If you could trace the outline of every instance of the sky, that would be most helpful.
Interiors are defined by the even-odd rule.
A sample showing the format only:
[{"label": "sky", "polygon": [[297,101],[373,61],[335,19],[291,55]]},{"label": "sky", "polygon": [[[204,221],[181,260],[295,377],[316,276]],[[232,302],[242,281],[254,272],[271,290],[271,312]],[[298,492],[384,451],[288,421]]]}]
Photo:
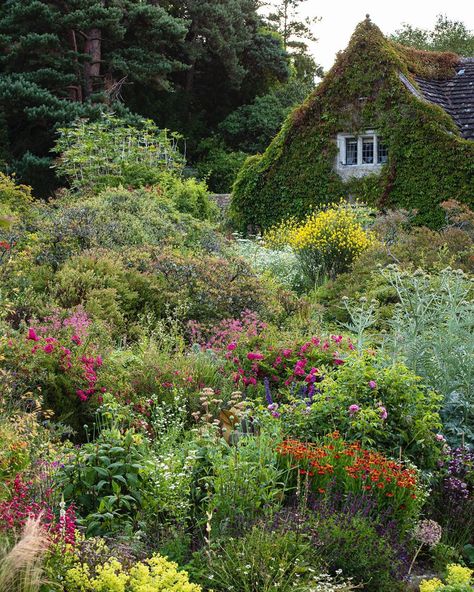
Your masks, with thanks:
[{"label": "sky", "polygon": [[390,34],[407,22],[413,26],[432,29],[438,14],[444,14],[451,20],[460,20],[470,29],[474,30],[474,0],[393,0],[389,2],[382,0],[330,0],[323,1],[307,0],[301,7],[301,14],[310,17],[321,16],[322,20],[314,25],[314,32],[319,42],[310,45],[317,61],[326,71],[333,65],[337,51],[345,49],[357,24],[364,19],[366,14],[370,15],[371,20],[386,34]]}]

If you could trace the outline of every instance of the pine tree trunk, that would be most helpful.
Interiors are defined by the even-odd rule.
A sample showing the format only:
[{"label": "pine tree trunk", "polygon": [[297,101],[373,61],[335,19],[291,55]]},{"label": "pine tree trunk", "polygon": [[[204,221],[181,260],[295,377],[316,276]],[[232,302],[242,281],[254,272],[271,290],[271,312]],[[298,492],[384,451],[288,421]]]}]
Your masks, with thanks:
[{"label": "pine tree trunk", "polygon": [[102,42],[102,31],[98,28],[91,28],[86,33],[86,40],[84,46],[84,52],[89,58],[84,67],[84,93],[86,98],[90,97],[96,89],[101,76]]},{"label": "pine tree trunk", "polygon": [[70,30],[69,33],[70,44],[71,48],[74,53],[74,68],[76,76],[76,84],[68,87],[70,100],[77,102],[83,102],[83,91],[81,81],[81,68],[79,64],[78,57],[78,49],[76,32],[74,30]]}]

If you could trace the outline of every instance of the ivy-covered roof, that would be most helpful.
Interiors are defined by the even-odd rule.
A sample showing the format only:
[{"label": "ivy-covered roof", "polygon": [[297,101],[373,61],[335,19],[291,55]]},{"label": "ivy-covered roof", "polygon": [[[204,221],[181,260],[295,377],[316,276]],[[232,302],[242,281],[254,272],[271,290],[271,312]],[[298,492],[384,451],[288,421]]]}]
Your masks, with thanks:
[{"label": "ivy-covered roof", "polygon": [[[417,222],[434,227],[441,226],[446,220],[440,203],[452,198],[474,206],[474,58],[464,59],[454,53],[423,51],[397,44],[384,36],[378,27],[367,18],[357,26],[346,50],[339,53],[334,66],[306,101],[289,115],[282,128],[263,154],[250,157],[239,173],[233,188],[230,214],[235,225],[241,228],[266,228],[290,216],[302,218],[314,208],[346,196],[354,197],[383,209],[402,208],[417,212]],[[335,165],[338,155],[337,134],[362,135],[366,130],[376,130],[388,149],[388,160],[378,171],[361,177],[355,176],[346,179],[339,175]]]},{"label": "ivy-covered roof", "polygon": [[420,90],[423,97],[430,102],[438,105],[444,109],[452,118],[459,129],[461,136],[467,139],[474,140],[474,58],[461,58],[456,68],[454,76],[444,80],[433,79],[420,77],[415,77],[416,82]]}]

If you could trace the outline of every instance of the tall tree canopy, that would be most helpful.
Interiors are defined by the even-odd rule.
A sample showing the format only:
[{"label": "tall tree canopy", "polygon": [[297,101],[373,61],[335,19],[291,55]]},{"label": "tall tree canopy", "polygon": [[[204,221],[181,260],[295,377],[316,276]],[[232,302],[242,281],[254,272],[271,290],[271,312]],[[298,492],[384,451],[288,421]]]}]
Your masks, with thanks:
[{"label": "tall tree canopy", "polygon": [[134,88],[127,89],[129,99],[135,110],[145,109],[145,114],[172,128],[183,132],[193,144],[216,127],[227,115],[242,105],[252,102],[255,97],[266,92],[277,82],[287,81],[289,74],[288,58],[280,36],[266,26],[263,17],[258,13],[259,3],[255,0],[169,0],[168,9],[173,16],[189,23],[187,34],[183,43],[177,50],[176,59],[182,60],[187,68],[172,75],[175,93],[145,94],[144,89]]},{"label": "tall tree canopy", "polygon": [[276,0],[267,16],[268,23],[282,36],[285,49],[289,52],[293,64],[298,78],[310,82],[314,82],[315,76],[322,76],[322,69],[315,61],[309,50],[308,41],[316,42],[317,40],[313,32],[313,26],[322,19],[319,17],[310,17],[302,18],[300,15],[300,6],[309,0]]},{"label": "tall tree canopy", "polygon": [[424,50],[439,51],[451,51],[463,56],[474,56],[474,32],[468,29],[463,22],[449,20],[446,16],[439,14],[432,30],[413,27],[408,24],[404,24],[402,28],[398,30],[392,35],[392,39],[402,44]]},{"label": "tall tree canopy", "polygon": [[17,161],[16,166],[27,180],[35,166],[45,167],[55,127],[79,116],[91,116],[98,113],[101,104],[114,105],[120,98],[122,86],[129,84],[142,84],[166,89],[170,73],[184,66],[173,54],[173,48],[184,39],[188,26],[184,20],[173,16],[153,0],[6,0],[0,10],[0,105],[10,140],[11,158]]}]

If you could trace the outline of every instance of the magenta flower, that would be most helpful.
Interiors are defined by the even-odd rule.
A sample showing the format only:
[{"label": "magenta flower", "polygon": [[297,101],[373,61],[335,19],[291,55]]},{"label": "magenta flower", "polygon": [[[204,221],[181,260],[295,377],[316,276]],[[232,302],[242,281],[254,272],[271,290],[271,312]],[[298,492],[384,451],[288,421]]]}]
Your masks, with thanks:
[{"label": "magenta flower", "polygon": [[43,351],[48,354],[53,352],[54,348],[53,344],[49,343],[43,347]]},{"label": "magenta flower", "polygon": [[285,358],[289,358],[291,356],[292,352],[292,350],[290,349],[284,349],[282,352],[282,353]]},{"label": "magenta flower", "polygon": [[264,355],[256,352],[249,352],[247,355],[247,359],[251,361],[256,360],[262,360],[264,359]]},{"label": "magenta flower", "polygon": [[234,342],[229,343],[226,350],[230,352],[235,350],[237,346],[237,344],[234,340]]},{"label": "magenta flower", "polygon": [[370,381],[369,382],[369,386],[372,390],[373,389],[377,388],[377,384],[376,381],[372,380]]},{"label": "magenta flower", "polygon": [[356,414],[356,413],[360,411],[360,407],[356,404],[351,404],[353,405],[350,405],[348,410],[350,415],[352,416]]},{"label": "magenta flower", "polygon": [[75,344],[79,346],[82,343],[80,337],[76,334],[71,337],[71,341],[75,343]]},{"label": "magenta flower", "polygon": [[29,328],[28,334],[27,337],[28,340],[32,340],[36,342],[40,340],[40,336],[39,338],[36,332],[33,328]]}]

